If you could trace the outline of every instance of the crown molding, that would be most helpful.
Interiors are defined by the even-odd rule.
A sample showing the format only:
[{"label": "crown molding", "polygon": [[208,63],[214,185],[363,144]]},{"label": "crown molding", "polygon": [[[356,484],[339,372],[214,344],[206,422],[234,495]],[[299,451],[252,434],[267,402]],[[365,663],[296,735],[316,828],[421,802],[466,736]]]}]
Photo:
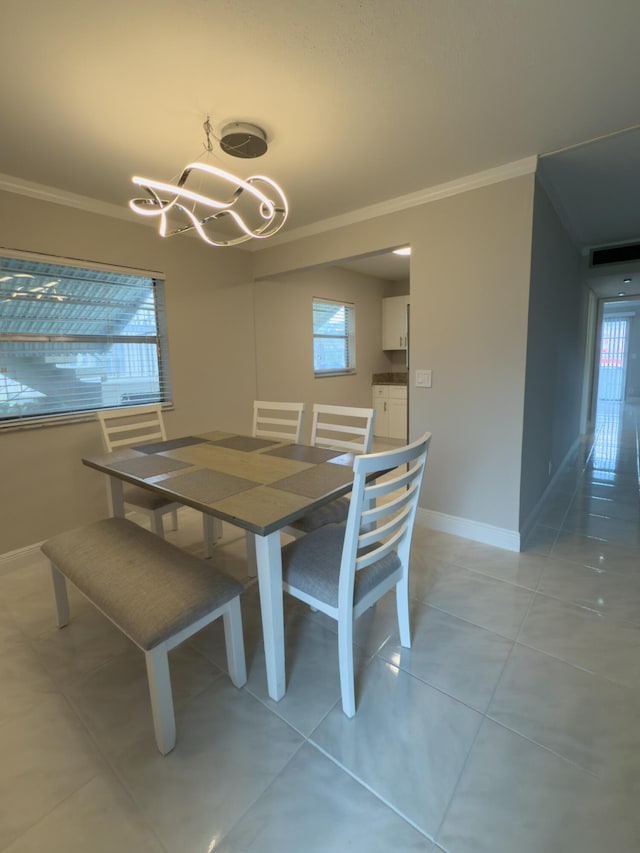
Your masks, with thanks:
[{"label": "crown molding", "polygon": [[[418,206],[517,177],[536,172],[538,157],[532,156],[523,159],[404,195],[310,224],[269,238],[268,245],[272,246],[282,244],[321,233]],[[253,245],[250,250],[257,251],[266,247],[257,240],[258,245]]]},{"label": "crown molding", "polygon": [[[310,224],[269,238],[268,245],[272,246],[286,243],[414,207],[527,174],[535,173],[538,159],[536,155],[526,158],[378,203]],[[7,175],[0,173],[0,189],[9,192],[132,222],[132,217],[128,207],[120,206]],[[251,245],[247,244],[241,247],[249,251],[258,251],[266,246],[259,239]]]},{"label": "crown molding", "polygon": [[56,187],[51,187],[0,173],[0,190],[70,207],[111,217],[132,221],[132,217],[128,208],[66,191]]}]

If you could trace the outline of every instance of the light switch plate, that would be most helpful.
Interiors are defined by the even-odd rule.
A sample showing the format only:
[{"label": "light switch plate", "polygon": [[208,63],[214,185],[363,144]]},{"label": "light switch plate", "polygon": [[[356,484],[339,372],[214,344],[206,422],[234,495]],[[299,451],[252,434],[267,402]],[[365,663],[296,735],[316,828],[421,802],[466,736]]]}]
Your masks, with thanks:
[{"label": "light switch plate", "polygon": [[421,387],[428,388],[432,387],[432,370],[416,370],[415,375],[415,387]]}]

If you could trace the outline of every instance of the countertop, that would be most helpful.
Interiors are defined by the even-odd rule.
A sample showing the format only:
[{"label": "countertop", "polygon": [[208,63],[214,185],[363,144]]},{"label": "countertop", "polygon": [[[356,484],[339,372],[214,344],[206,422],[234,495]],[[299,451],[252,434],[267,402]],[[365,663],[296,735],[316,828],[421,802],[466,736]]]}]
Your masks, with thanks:
[{"label": "countertop", "polygon": [[408,372],[388,372],[386,373],[372,374],[372,385],[402,385],[406,386],[408,383]]}]

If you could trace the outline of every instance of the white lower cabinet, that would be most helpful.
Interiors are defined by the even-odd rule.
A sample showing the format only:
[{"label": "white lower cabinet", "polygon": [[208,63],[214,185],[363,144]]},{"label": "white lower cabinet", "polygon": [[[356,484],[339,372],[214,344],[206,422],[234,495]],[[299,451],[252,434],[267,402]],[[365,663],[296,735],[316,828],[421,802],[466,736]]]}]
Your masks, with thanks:
[{"label": "white lower cabinet", "polygon": [[374,428],[374,436],[387,436],[389,428],[388,396],[376,396],[376,389],[385,387],[383,386],[374,386],[374,390],[373,407],[375,411]]},{"label": "white lower cabinet", "polygon": [[375,436],[394,438],[407,440],[407,387],[400,385],[373,385],[373,407],[375,411],[374,432]]}]

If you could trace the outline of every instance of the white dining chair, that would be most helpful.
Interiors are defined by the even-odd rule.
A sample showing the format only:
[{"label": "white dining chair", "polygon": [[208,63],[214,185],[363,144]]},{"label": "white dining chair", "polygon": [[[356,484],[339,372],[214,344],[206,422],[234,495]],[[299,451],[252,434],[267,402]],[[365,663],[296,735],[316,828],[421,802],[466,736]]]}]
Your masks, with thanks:
[{"label": "white dining chair", "polygon": [[342,450],[360,454],[371,452],[375,412],[374,408],[364,408],[318,404],[314,404],[312,412],[311,445]]},{"label": "white dining chair", "polygon": [[285,545],[282,550],[283,590],[338,622],[339,669],[343,712],[350,718],[356,713],[353,654],[353,624],[356,619],[394,587],[401,646],[411,646],[408,585],[410,547],[417,506],[432,434],[427,433],[418,440],[401,448],[357,457],[354,462],[354,482],[346,524],[329,524]]},{"label": "white dining chair", "polygon": [[[372,445],[375,410],[371,408],[350,407],[320,404],[314,404],[312,412],[311,445],[319,447],[360,454],[369,453]],[[327,524],[345,521],[349,510],[349,498],[343,497],[330,502],[295,521],[285,529],[285,532],[296,537],[303,535]]]},{"label": "white dining chair", "polygon": [[261,401],[255,400],[254,404],[253,423],[253,437],[272,438],[296,443],[300,443],[302,438],[303,418],[306,404],[295,402],[279,402]]},{"label": "white dining chair", "polygon": [[[167,440],[161,405],[151,405],[100,411],[96,412],[101,431],[104,448],[107,452]],[[164,539],[164,515],[172,514],[173,530],[177,529],[177,512],[183,505],[176,502],[172,502],[148,489],[132,485],[124,487],[124,502],[149,516],[152,530]],[[221,521],[203,513],[203,532],[206,557],[212,556],[215,540],[220,538],[222,534]]]},{"label": "white dining chair", "polygon": [[[253,426],[252,433],[253,437],[275,439],[281,441],[290,441],[297,444],[301,443],[306,404],[299,402],[283,402],[255,400],[253,408]],[[256,575],[256,565],[255,542],[253,534],[248,531],[245,536],[247,552],[248,573],[251,578]]]}]

